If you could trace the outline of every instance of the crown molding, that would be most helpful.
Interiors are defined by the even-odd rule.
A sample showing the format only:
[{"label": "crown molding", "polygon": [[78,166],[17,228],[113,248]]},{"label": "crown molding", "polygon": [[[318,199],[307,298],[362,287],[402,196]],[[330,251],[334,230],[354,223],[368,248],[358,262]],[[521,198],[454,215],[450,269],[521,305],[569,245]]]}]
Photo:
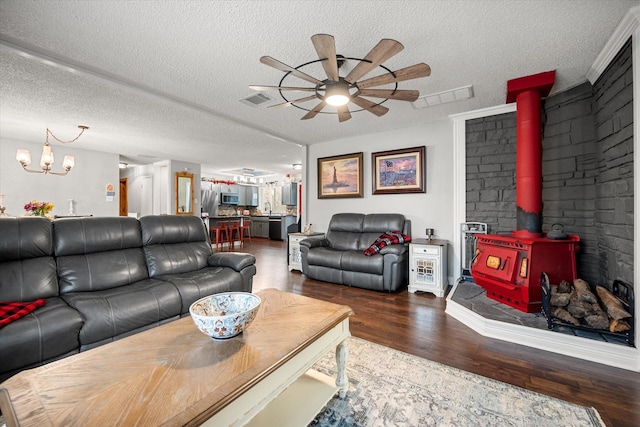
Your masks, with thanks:
[{"label": "crown molding", "polygon": [[613,34],[597,57],[595,61],[586,74],[587,79],[593,85],[618,53],[630,37],[632,37],[637,28],[640,26],[640,6],[635,6],[628,11],[619,24]]}]

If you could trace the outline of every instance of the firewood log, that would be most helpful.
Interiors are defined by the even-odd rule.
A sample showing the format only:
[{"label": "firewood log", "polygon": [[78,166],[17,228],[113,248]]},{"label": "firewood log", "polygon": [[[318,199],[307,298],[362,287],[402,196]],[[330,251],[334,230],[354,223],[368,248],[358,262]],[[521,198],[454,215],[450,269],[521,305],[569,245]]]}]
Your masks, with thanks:
[{"label": "firewood log", "polygon": [[569,303],[570,298],[571,294],[569,293],[555,293],[554,295],[553,291],[550,297],[550,304],[555,307],[564,307],[568,305]]},{"label": "firewood log", "polygon": [[621,302],[610,292],[605,288],[601,286],[596,286],[596,291],[602,302],[608,314],[611,318],[615,320],[619,320],[625,318],[631,317],[631,314],[625,310]]},{"label": "firewood log", "polygon": [[573,283],[575,291],[576,291],[580,300],[588,302],[593,304],[598,302],[595,296],[591,291],[589,286],[587,282],[581,279],[575,279]]},{"label": "firewood log", "polygon": [[553,307],[552,310],[552,316],[553,316],[559,319],[577,326],[580,324],[579,320],[572,316],[568,311],[563,308],[559,307]]},{"label": "firewood log", "polygon": [[610,322],[609,328],[610,332],[624,332],[630,330],[630,326],[628,322],[624,320],[620,320],[614,319]]},{"label": "firewood log", "polygon": [[566,280],[562,280],[557,289],[558,293],[570,293],[572,292],[572,288],[571,284],[567,281]]},{"label": "firewood log", "polygon": [[590,315],[583,317],[587,325],[595,329],[600,329],[605,330],[610,327],[610,323],[608,318],[606,314],[602,311],[598,312],[600,313]]},{"label": "firewood log", "polygon": [[570,295],[569,303],[566,307],[567,311],[572,315],[577,318],[583,318],[586,316],[595,313],[591,313],[592,308],[590,303],[582,300],[579,298],[576,288]]}]

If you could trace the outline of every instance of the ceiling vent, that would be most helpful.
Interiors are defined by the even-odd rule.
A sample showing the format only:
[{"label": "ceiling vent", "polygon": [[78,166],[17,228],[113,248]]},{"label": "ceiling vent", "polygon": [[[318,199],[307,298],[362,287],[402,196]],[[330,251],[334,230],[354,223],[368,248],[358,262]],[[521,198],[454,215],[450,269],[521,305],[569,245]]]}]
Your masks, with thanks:
[{"label": "ceiling vent", "polygon": [[473,96],[473,89],[471,85],[466,86],[437,93],[427,95],[419,98],[414,102],[412,104],[414,108],[425,108],[447,103],[460,101],[472,98]]},{"label": "ceiling vent", "polygon": [[270,97],[260,92],[261,93],[253,94],[245,98],[239,100],[242,103],[253,107],[257,107],[272,100]]}]

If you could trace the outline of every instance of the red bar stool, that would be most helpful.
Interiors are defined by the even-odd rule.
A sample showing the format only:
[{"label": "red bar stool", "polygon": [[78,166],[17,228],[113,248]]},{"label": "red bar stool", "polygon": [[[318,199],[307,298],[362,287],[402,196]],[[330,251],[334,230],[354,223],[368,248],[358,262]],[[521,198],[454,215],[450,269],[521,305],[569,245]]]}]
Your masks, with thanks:
[{"label": "red bar stool", "polygon": [[235,244],[236,238],[240,243],[242,247],[242,232],[239,221],[231,221],[228,226],[228,230],[229,246],[231,248],[235,248]]},{"label": "red bar stool", "polygon": [[224,247],[224,241],[230,242],[230,231],[225,222],[215,223],[215,227],[211,227],[210,237],[212,245],[215,240],[216,250],[218,250],[218,246],[220,243]]},{"label": "red bar stool", "polygon": [[243,245],[244,239],[246,237],[248,237],[251,244],[251,221],[248,219],[243,219],[243,222],[241,228],[241,241]]}]

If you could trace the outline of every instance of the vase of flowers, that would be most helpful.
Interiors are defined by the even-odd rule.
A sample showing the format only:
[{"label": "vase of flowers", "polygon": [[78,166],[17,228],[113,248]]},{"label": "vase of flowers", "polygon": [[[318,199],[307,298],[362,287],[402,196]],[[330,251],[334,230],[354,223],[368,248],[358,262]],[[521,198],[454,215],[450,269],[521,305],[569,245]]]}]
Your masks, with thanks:
[{"label": "vase of flowers", "polygon": [[44,217],[51,212],[54,207],[53,203],[45,202],[40,202],[35,200],[25,204],[24,209],[31,215],[36,216],[40,216]]}]

